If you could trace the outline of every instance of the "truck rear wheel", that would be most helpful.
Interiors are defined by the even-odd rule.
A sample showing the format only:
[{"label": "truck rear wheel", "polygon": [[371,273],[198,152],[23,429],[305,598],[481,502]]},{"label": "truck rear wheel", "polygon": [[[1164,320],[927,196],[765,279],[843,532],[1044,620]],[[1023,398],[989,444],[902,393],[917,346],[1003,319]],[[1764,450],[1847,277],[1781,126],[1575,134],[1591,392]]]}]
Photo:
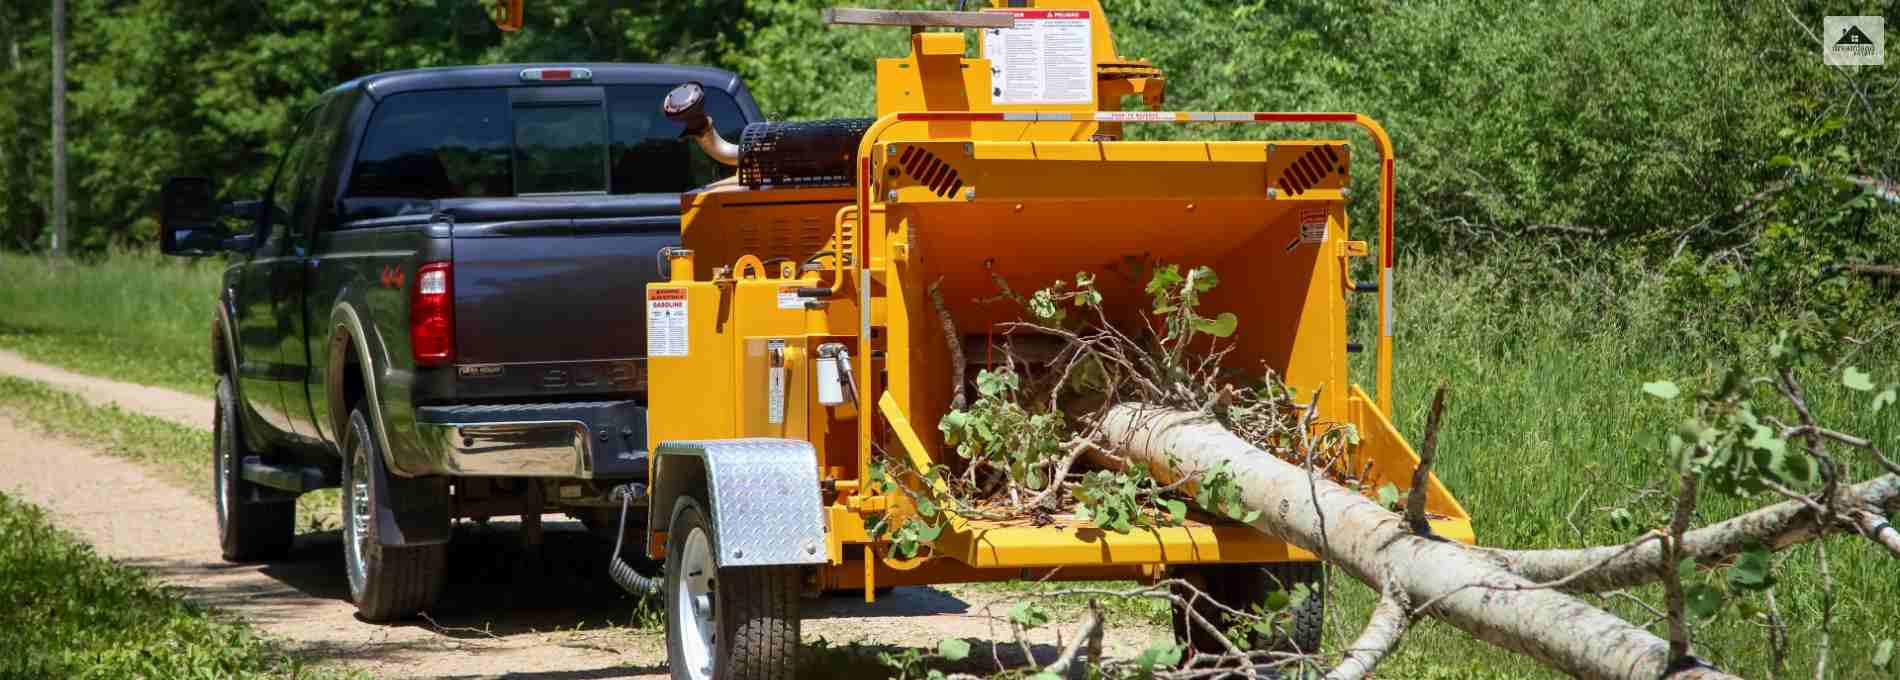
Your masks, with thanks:
[{"label": "truck rear wheel", "polygon": [[218,382],[214,414],[213,484],[222,556],[226,561],[237,562],[267,560],[281,557],[288,552],[294,538],[295,503],[289,498],[257,499],[257,489],[241,475],[243,461],[251,452],[245,445],[241,433],[234,390],[228,376]]},{"label": "truck rear wheel", "polygon": [[[1290,597],[1298,585],[1307,584],[1310,596],[1292,606],[1289,620],[1282,621],[1275,636],[1254,636],[1247,641],[1233,640],[1243,650],[1310,654],[1318,652],[1322,643],[1324,616],[1324,599],[1319,592],[1322,565],[1315,562],[1291,562],[1263,565],[1214,565],[1187,567],[1178,570],[1178,577],[1192,584],[1208,596],[1235,610],[1252,613],[1254,605],[1264,603],[1270,593],[1284,590]],[[1173,627],[1176,641],[1188,645],[1192,651],[1213,654],[1225,654],[1225,648],[1190,620],[1182,606],[1177,604],[1174,608]],[[1202,601],[1195,606],[1195,611],[1226,633],[1236,623],[1213,603]]]},{"label": "truck rear wheel", "polygon": [[377,507],[371,490],[372,458],[380,460],[383,452],[372,436],[363,412],[360,408],[351,411],[350,434],[342,471],[342,508],[345,563],[352,599],[362,619],[373,622],[386,622],[406,617],[431,607],[438,598],[445,578],[447,544],[396,547],[381,545],[378,539]]},{"label": "truck rear wheel", "polygon": [[788,566],[716,568],[717,549],[710,520],[695,499],[681,498],[675,510],[669,532],[665,584],[668,659],[674,680],[759,680],[794,677],[799,640],[799,567]]}]

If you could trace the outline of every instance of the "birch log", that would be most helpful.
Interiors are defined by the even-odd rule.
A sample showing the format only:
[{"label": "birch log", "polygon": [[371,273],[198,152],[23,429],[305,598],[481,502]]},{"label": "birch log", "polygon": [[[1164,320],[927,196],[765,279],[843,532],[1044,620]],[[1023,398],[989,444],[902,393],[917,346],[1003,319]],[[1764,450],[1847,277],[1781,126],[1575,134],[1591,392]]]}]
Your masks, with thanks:
[{"label": "birch log", "polygon": [[[1568,595],[1515,574],[1486,552],[1455,543],[1421,537],[1406,530],[1403,519],[1358,493],[1260,451],[1213,422],[1191,413],[1124,403],[1109,410],[1102,421],[1103,432],[1129,462],[1144,465],[1164,484],[1226,461],[1243,493],[1243,502],[1262,513],[1252,526],[1268,535],[1309,550],[1371,587],[1382,588],[1387,574],[1409,601],[1428,608],[1418,614],[1438,618],[1492,644],[1530,657],[1554,669],[1582,678],[1628,679],[1733,677],[1706,667],[1673,668],[1668,643],[1637,626]],[[1095,463],[1112,466],[1114,462],[1105,456]]]}]

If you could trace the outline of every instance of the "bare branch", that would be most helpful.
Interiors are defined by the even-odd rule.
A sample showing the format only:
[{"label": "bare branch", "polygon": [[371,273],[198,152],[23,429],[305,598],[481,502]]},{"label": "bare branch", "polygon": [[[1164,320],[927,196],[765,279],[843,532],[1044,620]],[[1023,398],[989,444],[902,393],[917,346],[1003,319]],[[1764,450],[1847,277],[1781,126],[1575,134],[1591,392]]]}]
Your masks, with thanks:
[{"label": "bare branch", "polygon": [[1864,510],[1854,511],[1851,516],[1857,527],[1863,535],[1885,548],[1896,556],[1900,558],[1900,532],[1881,516]]},{"label": "bare branch", "polygon": [[1089,602],[1089,611],[1077,633],[1055,661],[1043,668],[1043,672],[1059,675],[1068,675],[1079,653],[1093,641],[1093,650],[1090,656],[1098,658],[1104,620],[1099,601],[1092,598]]},{"label": "bare branch", "polygon": [[1691,466],[1681,473],[1680,487],[1669,531],[1666,553],[1668,557],[1662,567],[1662,580],[1665,588],[1670,640],[1671,666],[1677,666],[1689,653],[1691,637],[1685,614],[1686,604],[1679,567],[1683,557],[1682,542],[1695,510],[1699,478]]},{"label": "bare branch", "polygon": [[1425,507],[1431,470],[1435,460],[1435,453],[1446,389],[1446,383],[1441,381],[1434,395],[1426,423],[1422,445],[1419,450],[1420,462],[1413,474],[1410,491],[1406,506],[1406,521],[1414,533],[1422,536],[1431,535],[1431,528],[1425,513]]},{"label": "bare branch", "polygon": [[941,276],[928,286],[928,295],[939,317],[946,344],[951,357],[953,396],[950,408],[956,410],[963,409],[967,404],[965,392],[965,374],[966,362],[959,333],[953,317],[949,311],[940,289],[943,280]]},{"label": "bare branch", "polygon": [[1345,648],[1343,661],[1325,676],[1325,680],[1360,680],[1370,674],[1384,658],[1396,649],[1412,620],[1407,594],[1401,585],[1389,575],[1381,598],[1360,636]]},{"label": "bare branch", "polygon": [[1826,669],[1831,642],[1830,638],[1834,599],[1832,578],[1830,573],[1825,542],[1816,542],[1818,562],[1818,570],[1822,580],[1822,616],[1816,653],[1817,654],[1814,672],[1814,680],[1826,680]]},{"label": "bare branch", "polygon": [[1786,651],[1788,635],[1786,627],[1780,616],[1773,588],[1769,588],[1765,594],[1766,606],[1766,617],[1771,657],[1770,677],[1778,680],[1785,676]]}]

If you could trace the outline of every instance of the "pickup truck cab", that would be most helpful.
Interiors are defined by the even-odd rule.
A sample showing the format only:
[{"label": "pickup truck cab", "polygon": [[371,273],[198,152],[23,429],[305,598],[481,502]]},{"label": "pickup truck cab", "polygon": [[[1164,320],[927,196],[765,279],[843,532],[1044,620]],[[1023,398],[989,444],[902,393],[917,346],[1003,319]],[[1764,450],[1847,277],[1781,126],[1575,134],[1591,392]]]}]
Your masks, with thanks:
[{"label": "pickup truck cab", "polygon": [[533,541],[542,511],[567,512],[596,527],[611,528],[625,498],[639,499],[647,471],[643,288],[661,277],[662,249],[679,243],[679,194],[730,174],[661,113],[662,98],[681,82],[702,83],[707,112],[726,139],[762,116],[738,77],[715,69],[630,64],[462,66],[386,73],[352,80],[325,92],[302,117],[261,200],[215,202],[210,179],[174,177],[162,190],[161,249],[179,255],[222,255],[228,259],[210,329],[211,368],[218,375],[214,482],[223,554],[232,561],[282,556],[293,538],[294,500],[302,492],[341,485],[345,561],[352,596],[365,620],[391,620],[428,608],[441,588],[453,519],[520,514]]}]

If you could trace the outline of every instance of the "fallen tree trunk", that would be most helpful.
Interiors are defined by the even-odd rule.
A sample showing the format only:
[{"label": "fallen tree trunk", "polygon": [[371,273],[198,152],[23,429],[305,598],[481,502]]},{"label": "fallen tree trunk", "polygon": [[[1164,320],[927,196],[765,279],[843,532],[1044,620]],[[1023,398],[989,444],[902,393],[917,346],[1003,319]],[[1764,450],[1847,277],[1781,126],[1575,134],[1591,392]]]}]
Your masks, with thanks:
[{"label": "fallen tree trunk", "polygon": [[[1525,577],[1540,581],[1556,580],[1578,571],[1586,565],[1600,565],[1589,573],[1566,582],[1562,589],[1572,592],[1601,592],[1656,581],[1665,562],[1660,542],[1652,542],[1625,552],[1620,546],[1600,546],[1591,548],[1491,552],[1509,569]],[[1745,543],[1758,542],[1774,550],[1810,541],[1828,532],[1843,530],[1842,526],[1826,527],[1811,507],[1798,501],[1786,501],[1685,533],[1682,547],[1683,555],[1706,565],[1717,563],[1741,551]],[[1843,517],[1873,517],[1865,510],[1878,508],[1880,516],[1900,509],[1900,477],[1887,475],[1843,488],[1835,503]],[[1893,539],[1893,529],[1876,520],[1857,528],[1880,544],[1900,543],[1900,539]]]},{"label": "fallen tree trunk", "polygon": [[[1244,494],[1243,501],[1262,513],[1252,525],[1264,533],[1310,551],[1375,589],[1384,590],[1389,582],[1420,608],[1413,613],[1441,619],[1483,640],[1530,657],[1557,670],[1584,678],[1728,678],[1727,674],[1702,666],[1674,667],[1668,642],[1614,615],[1509,570],[1504,563],[1482,550],[1410,532],[1401,516],[1344,487],[1253,447],[1215,422],[1195,414],[1126,403],[1109,409],[1101,421],[1102,432],[1129,463],[1143,465],[1164,485],[1225,462]],[[1118,461],[1099,455],[1095,463],[1112,467]]]}]

